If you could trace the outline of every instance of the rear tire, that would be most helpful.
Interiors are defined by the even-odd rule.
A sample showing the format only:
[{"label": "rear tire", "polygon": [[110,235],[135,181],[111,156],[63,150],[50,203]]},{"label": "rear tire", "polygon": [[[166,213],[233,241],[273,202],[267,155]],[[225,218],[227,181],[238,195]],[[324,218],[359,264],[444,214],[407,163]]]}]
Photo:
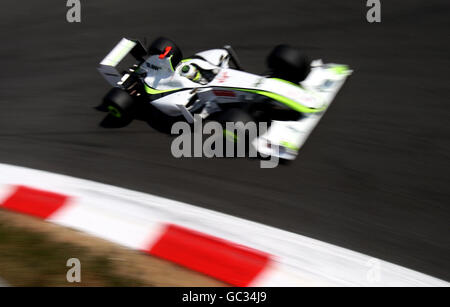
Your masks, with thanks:
[{"label": "rear tire", "polygon": [[302,51],[287,45],[277,45],[272,51],[269,55],[267,59],[267,63],[269,67],[272,71],[272,76],[286,80],[297,84],[304,80],[308,75],[310,71],[310,61],[307,57]]},{"label": "rear tire", "polygon": [[170,47],[172,48],[168,54],[166,55],[168,56],[172,56],[171,61],[174,68],[180,63],[183,58],[183,56],[180,48],[171,40],[167,38],[163,37],[159,37],[151,43],[148,49],[148,54],[151,55],[156,55],[163,54],[165,51],[166,47]]},{"label": "rear tire", "polygon": [[125,91],[119,88],[112,88],[107,94],[104,98],[104,105],[106,105],[110,115],[117,118],[126,118],[131,117],[132,113],[135,108],[137,104],[135,100]]}]

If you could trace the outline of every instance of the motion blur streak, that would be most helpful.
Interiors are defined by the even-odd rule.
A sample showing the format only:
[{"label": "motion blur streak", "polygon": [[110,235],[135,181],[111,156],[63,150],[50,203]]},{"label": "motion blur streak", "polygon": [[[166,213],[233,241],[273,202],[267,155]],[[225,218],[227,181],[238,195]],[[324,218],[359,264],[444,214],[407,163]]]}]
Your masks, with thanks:
[{"label": "motion blur streak", "polygon": [[[450,3],[436,0],[383,1],[382,23],[367,24],[365,1],[276,1],[192,1],[83,1],[81,23],[67,23],[65,1],[23,1],[3,0],[0,15],[1,66],[0,81],[0,161],[91,179],[184,201],[271,225],[351,249],[450,281],[449,191],[450,173],[448,62],[449,43],[448,36]],[[297,160],[291,165],[270,170],[260,170],[257,162],[243,159],[174,159],[170,154],[171,139],[149,127],[145,122],[137,121],[122,129],[104,129],[98,126],[103,116],[91,109],[99,103],[108,86],[96,71],[97,64],[122,36],[153,39],[161,34],[176,40],[187,57],[195,51],[232,44],[247,69],[259,73],[263,72],[265,56],[275,44],[282,42],[299,45],[313,58],[349,64],[355,71],[306,144]]]}]

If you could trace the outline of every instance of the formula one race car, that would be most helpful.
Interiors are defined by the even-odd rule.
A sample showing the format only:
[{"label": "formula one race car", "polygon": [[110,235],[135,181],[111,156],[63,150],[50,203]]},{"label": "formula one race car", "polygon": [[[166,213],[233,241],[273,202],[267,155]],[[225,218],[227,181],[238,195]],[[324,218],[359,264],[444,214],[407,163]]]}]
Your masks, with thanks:
[{"label": "formula one race car", "polygon": [[[274,155],[280,158],[290,160],[295,158],[300,148],[316,125],[351,72],[347,66],[335,64],[323,64],[321,60],[310,61],[301,51],[286,45],[278,45],[269,55],[267,61],[270,72],[264,75],[257,75],[244,71],[234,51],[230,46],[200,52],[189,58],[183,58],[181,51],[173,41],[162,37],[157,39],[146,49],[139,41],[123,38],[102,61],[98,69],[107,81],[114,87],[104,98],[104,103],[111,116],[119,118],[132,116],[139,105],[150,103],[168,116],[183,116],[188,123],[193,123],[196,118],[220,118],[220,122],[257,122],[266,121],[270,125],[267,131],[250,141],[258,153],[269,156]],[[119,68],[127,57],[132,59],[131,65],[126,65],[124,71]]]}]

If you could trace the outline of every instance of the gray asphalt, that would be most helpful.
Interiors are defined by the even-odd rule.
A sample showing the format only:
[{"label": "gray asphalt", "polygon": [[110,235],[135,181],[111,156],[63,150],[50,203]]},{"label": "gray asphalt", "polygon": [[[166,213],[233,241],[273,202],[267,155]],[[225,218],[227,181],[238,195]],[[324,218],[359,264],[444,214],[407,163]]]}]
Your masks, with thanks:
[{"label": "gray asphalt", "polygon": [[[382,24],[368,24],[365,19],[365,1],[161,1],[82,1],[82,23],[67,24],[65,1],[21,1],[3,0],[0,5],[0,161],[81,177],[164,196],[261,222],[358,251],[450,281],[449,136],[449,2],[431,0],[417,1],[382,1]],[[355,71],[293,164],[270,170],[260,169],[257,161],[241,159],[174,159],[170,152],[171,138],[151,128],[146,122],[136,121],[122,129],[106,129],[99,126],[104,114],[93,110],[109,87],[95,69],[97,64],[122,36],[151,39],[163,34],[177,41],[187,56],[196,51],[230,44],[234,46],[246,68],[256,73],[263,72],[265,56],[276,43],[288,43],[301,47],[313,58],[321,58],[325,61],[349,64]]]}]

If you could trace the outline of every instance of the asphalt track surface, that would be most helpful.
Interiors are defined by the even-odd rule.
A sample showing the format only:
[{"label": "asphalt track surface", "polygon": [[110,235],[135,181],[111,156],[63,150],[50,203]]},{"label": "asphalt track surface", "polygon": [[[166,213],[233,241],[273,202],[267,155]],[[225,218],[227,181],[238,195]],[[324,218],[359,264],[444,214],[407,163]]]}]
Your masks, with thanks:
[{"label": "asphalt track surface", "polygon": [[[450,281],[449,134],[449,27],[450,3],[446,1],[382,1],[382,24],[368,24],[365,19],[365,1],[117,1],[82,1],[82,23],[67,24],[65,1],[22,1],[2,0],[0,14],[0,161],[94,180],[163,196],[264,223],[346,247]],[[186,56],[200,50],[232,44],[248,71],[262,73],[266,56],[275,43],[288,43],[301,47],[313,58],[321,58],[325,61],[349,64],[355,71],[304,147],[295,163],[273,169],[260,169],[258,161],[241,159],[172,158],[170,151],[171,138],[153,129],[145,121],[135,121],[122,129],[106,129],[99,126],[104,114],[94,110],[109,87],[96,70],[96,65],[122,36],[151,39],[163,34],[177,41]]]}]

